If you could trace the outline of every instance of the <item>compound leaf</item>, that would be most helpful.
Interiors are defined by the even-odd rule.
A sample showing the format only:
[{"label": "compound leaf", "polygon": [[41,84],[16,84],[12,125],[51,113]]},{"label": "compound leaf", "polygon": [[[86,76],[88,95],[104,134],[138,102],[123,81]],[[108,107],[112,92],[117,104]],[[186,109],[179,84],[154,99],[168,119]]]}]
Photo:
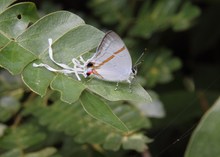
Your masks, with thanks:
[{"label": "compound leaf", "polygon": [[[115,129],[117,126],[112,127],[110,123],[110,125],[103,123],[103,120],[97,120],[88,115],[80,104],[80,103],[76,102],[72,104],[65,103],[61,101],[57,101],[49,106],[43,106],[41,103],[30,106],[25,110],[26,114],[31,114],[38,118],[41,125],[47,126],[50,130],[62,132],[66,133],[70,136],[74,136],[75,141],[79,143],[83,143],[98,144],[104,145],[104,148],[111,150],[118,150],[123,143],[123,138],[130,139],[126,138],[131,135],[124,133],[118,129]],[[128,128],[129,129],[129,133],[136,134],[135,132],[141,128],[149,128],[150,126],[149,120],[142,116],[138,110],[133,107],[126,105],[113,104],[109,106],[114,114],[121,119]],[[85,99],[96,99],[91,103],[101,101],[93,96],[90,97],[91,94],[87,92],[86,94],[90,96]],[[128,148],[136,150],[136,147],[132,147]],[[80,100],[84,102],[88,100],[86,100]],[[114,144],[117,140],[117,144]],[[145,141],[145,145],[146,143],[149,141]],[[85,94],[83,91],[83,95]]]}]

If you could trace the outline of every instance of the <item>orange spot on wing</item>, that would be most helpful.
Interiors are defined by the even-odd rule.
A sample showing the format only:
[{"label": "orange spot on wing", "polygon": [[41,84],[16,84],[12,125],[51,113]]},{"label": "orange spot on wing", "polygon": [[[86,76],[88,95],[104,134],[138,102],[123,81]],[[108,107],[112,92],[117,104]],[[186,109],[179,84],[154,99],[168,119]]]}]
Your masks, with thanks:
[{"label": "orange spot on wing", "polygon": [[101,76],[94,68],[92,71],[93,74],[98,76],[102,78],[103,80],[103,76]]}]

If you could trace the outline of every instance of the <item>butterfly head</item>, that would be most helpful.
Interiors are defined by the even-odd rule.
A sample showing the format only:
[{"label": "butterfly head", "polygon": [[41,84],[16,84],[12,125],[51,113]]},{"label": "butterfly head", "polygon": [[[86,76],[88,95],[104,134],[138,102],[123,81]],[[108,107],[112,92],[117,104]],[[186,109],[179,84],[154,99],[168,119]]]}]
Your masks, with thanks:
[{"label": "butterfly head", "polygon": [[94,63],[90,62],[89,62],[87,63],[86,64],[86,68],[85,73],[86,77],[89,77],[92,73],[93,75],[93,69]]},{"label": "butterfly head", "polygon": [[90,62],[88,62],[86,66],[88,68],[90,68],[94,66],[94,63]]},{"label": "butterfly head", "polygon": [[134,77],[137,73],[137,69],[138,68],[134,67],[132,69],[132,75],[134,75]]},{"label": "butterfly head", "polygon": [[91,68],[89,68],[85,71],[86,77],[89,77],[92,73],[93,75],[93,69]]}]

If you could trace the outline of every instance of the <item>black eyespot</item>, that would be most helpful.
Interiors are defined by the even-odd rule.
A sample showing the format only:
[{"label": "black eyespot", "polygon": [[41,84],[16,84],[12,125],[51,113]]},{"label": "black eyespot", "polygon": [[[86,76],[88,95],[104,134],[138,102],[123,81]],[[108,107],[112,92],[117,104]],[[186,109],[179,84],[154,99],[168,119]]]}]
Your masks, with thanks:
[{"label": "black eyespot", "polygon": [[18,14],[17,17],[19,19],[21,19],[21,14]]},{"label": "black eyespot", "polygon": [[92,67],[93,65],[92,61],[91,63],[90,61],[87,65],[87,67]]},{"label": "black eyespot", "polygon": [[135,76],[137,73],[137,69],[133,68],[132,67],[132,72]]},{"label": "black eyespot", "polygon": [[132,67],[132,72],[135,73],[137,71],[133,68]]},{"label": "black eyespot", "polygon": [[86,73],[87,77],[91,75],[91,72],[88,72]]}]

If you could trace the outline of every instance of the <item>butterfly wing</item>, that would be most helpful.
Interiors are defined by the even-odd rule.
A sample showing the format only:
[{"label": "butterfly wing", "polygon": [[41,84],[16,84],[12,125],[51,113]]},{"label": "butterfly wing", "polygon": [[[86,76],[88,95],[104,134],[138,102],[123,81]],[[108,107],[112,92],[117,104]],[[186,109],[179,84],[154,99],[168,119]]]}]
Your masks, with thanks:
[{"label": "butterfly wing", "polygon": [[129,53],[124,43],[118,35],[112,31],[108,31],[110,32],[107,32],[100,44],[96,52],[92,58],[89,60],[94,64],[94,68],[95,72],[94,74],[97,78],[109,81],[115,81],[113,82],[124,81],[129,80],[130,76],[132,73],[132,61]]}]

